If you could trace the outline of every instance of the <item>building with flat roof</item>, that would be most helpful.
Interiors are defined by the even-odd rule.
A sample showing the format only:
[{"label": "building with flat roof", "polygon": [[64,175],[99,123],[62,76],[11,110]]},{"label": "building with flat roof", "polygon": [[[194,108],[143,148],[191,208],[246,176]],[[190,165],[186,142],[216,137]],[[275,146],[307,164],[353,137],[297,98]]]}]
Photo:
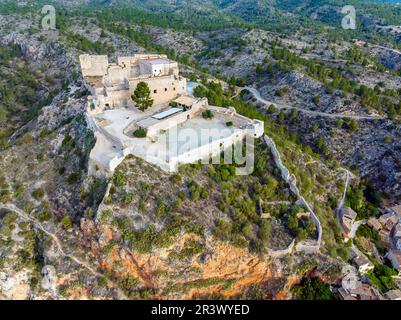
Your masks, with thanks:
[{"label": "building with flat roof", "polygon": [[374,230],[378,232],[380,232],[381,231],[383,227],[382,225],[377,218],[371,217],[370,217],[367,222],[367,225],[373,229]]},{"label": "building with flat roof", "polygon": [[186,83],[186,79],[179,75],[178,63],[170,60],[164,55],[138,54],[128,57],[119,57],[116,63],[109,63],[107,56],[101,56],[84,54],[79,57],[81,65],[82,74],[84,78],[86,86],[92,95],[88,98],[88,107],[91,112],[101,112],[106,109],[110,109],[126,107],[136,107],[131,97],[140,82],[146,82],[150,90],[150,95],[153,100],[153,105],[158,105],[165,104],[178,97],[187,93]]},{"label": "building with flat roof", "polygon": [[393,289],[395,290],[391,290],[385,293],[385,297],[389,300],[401,300],[401,290],[397,289]]},{"label": "building with flat roof", "polygon": [[338,290],[339,296],[341,300],[384,300],[383,296],[381,295],[379,291],[370,285],[365,283],[360,282],[362,281],[357,281],[354,288],[339,288]]},{"label": "building with flat roof", "polygon": [[394,213],[396,215],[400,222],[401,222],[401,204],[394,206],[390,208],[390,211]]},{"label": "building with flat roof", "polygon": [[365,256],[362,255],[355,257],[353,260],[354,265],[358,268],[358,272],[362,274],[364,274],[368,272],[370,270],[374,269],[374,266]]},{"label": "building with flat roof", "polygon": [[355,211],[348,207],[344,207],[341,211],[340,217],[341,219],[341,224],[347,234],[349,234],[352,228],[352,226],[357,216],[357,214]]},{"label": "building with flat roof", "polygon": [[394,226],[398,223],[398,219],[396,215],[392,212],[390,212],[379,217],[379,221],[383,226],[383,227],[389,231],[391,231]]},{"label": "building with flat roof", "polygon": [[386,256],[387,258],[391,263],[394,269],[396,269],[399,273],[400,276],[401,274],[401,252],[397,250],[391,249],[390,249],[387,254]]}]

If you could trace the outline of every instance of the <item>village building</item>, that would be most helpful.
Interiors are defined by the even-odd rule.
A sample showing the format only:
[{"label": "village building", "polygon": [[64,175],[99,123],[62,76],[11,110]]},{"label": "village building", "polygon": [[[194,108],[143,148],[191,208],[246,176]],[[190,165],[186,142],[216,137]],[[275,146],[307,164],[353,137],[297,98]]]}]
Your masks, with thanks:
[{"label": "village building", "polygon": [[370,217],[367,222],[367,225],[373,229],[374,230],[378,232],[380,232],[381,231],[383,227],[382,225],[377,218],[373,217]]},{"label": "village building", "polygon": [[207,100],[199,99],[192,98],[187,96],[182,96],[174,101],[177,107],[173,107],[159,113],[155,114],[150,117],[143,120],[137,122],[137,126],[147,131],[148,137],[153,137],[157,135],[161,130],[167,130],[178,125],[187,121],[199,115],[203,109],[203,107],[208,107]]},{"label": "village building", "polygon": [[398,219],[400,223],[401,221],[401,203],[400,205],[394,206],[390,208],[389,207],[390,212],[392,212]]},{"label": "village building", "polygon": [[398,219],[396,215],[392,212],[390,212],[379,217],[379,221],[386,230],[391,231],[394,226],[398,223]]},{"label": "village building", "polygon": [[401,300],[401,290],[397,289],[393,289],[395,290],[391,290],[385,293],[385,297],[389,300],[399,300],[397,301]]},{"label": "village building", "polygon": [[370,270],[374,268],[374,266],[370,261],[357,247],[353,246],[348,249],[348,250],[352,257],[351,259],[351,263],[357,268],[357,270],[360,274],[364,274]]},{"label": "village building", "polygon": [[357,297],[351,295],[349,291],[349,290],[343,288],[339,288],[338,291],[339,296],[341,300],[358,300]]},{"label": "village building", "polygon": [[401,238],[401,223],[397,223],[399,224],[396,224],[393,230],[393,234],[394,238]]},{"label": "village building", "polygon": [[387,254],[386,256],[387,258],[391,263],[394,269],[395,269],[399,272],[399,276],[401,276],[401,252],[397,250],[391,249],[390,249]]},{"label": "village building", "polygon": [[383,229],[379,231],[380,239],[380,240],[384,245],[389,246],[391,245],[391,240],[390,231],[386,230],[387,229]]},{"label": "village building", "polygon": [[374,265],[362,254],[360,254],[352,259],[352,261],[355,266],[360,274],[365,274],[370,270],[374,269]]},{"label": "village building", "polygon": [[355,211],[348,207],[345,207],[341,210],[340,217],[341,224],[346,234],[348,234],[351,232],[353,224],[354,223],[357,216],[357,214]]},{"label": "village building", "polygon": [[382,296],[378,290],[368,284],[357,281],[354,288],[346,288],[342,287],[338,289],[339,296],[341,300],[384,300],[383,296]]},{"label": "village building", "polygon": [[394,227],[391,234],[392,236],[392,241],[393,245],[397,250],[401,252],[401,223],[399,223],[394,226]]}]

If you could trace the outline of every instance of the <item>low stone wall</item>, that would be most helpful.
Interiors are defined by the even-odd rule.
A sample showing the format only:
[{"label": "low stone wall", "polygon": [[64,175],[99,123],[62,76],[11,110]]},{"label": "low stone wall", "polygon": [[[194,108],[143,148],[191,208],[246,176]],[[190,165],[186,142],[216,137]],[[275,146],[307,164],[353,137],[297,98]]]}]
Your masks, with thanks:
[{"label": "low stone wall", "polygon": [[293,252],[295,244],[295,238],[286,249],[279,250],[275,250],[269,249],[268,252],[269,255],[274,258],[279,258],[287,255]]},{"label": "low stone wall", "polygon": [[195,162],[199,159],[206,158],[218,154],[225,149],[234,144],[240,141],[245,137],[246,133],[245,131],[236,131],[238,132],[233,132],[233,134],[225,138],[219,139],[214,141],[209,144],[201,146],[188,152],[181,155],[176,159],[173,160],[178,164],[181,163],[191,163]]},{"label": "low stone wall", "polygon": [[303,252],[309,254],[318,253],[320,249],[320,244],[316,241],[302,241],[297,244],[295,250],[299,252]]}]

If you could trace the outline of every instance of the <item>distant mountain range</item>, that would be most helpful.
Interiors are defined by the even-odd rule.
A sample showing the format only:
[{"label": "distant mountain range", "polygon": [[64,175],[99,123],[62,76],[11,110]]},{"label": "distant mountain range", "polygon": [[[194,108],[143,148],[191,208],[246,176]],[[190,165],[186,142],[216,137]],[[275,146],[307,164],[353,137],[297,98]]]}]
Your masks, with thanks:
[{"label": "distant mountain range", "polygon": [[[142,10],[150,14],[171,15],[175,17],[187,17],[190,24],[194,18],[219,21],[223,20],[255,25],[272,29],[282,29],[286,26],[301,26],[310,27],[317,23],[332,26],[338,26],[342,20],[341,8],[345,5],[354,5],[356,9],[359,20],[365,28],[370,28],[373,32],[375,24],[399,25],[401,20],[401,14],[399,7],[400,0],[309,0],[305,1],[301,0],[51,0],[40,0],[34,3],[53,3],[72,8],[79,8],[79,6],[88,6],[92,8],[107,8],[120,7],[132,8],[136,10]],[[26,0],[16,2],[27,4]],[[0,0],[0,2],[11,2],[8,0]]]}]

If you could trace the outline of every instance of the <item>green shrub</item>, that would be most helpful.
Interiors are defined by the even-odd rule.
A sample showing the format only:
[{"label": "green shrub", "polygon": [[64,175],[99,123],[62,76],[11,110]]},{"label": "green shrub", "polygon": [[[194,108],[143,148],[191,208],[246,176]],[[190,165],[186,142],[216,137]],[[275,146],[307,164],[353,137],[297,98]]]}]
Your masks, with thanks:
[{"label": "green shrub", "polygon": [[147,136],[147,132],[146,130],[142,128],[140,128],[136,129],[133,133],[133,136],[137,138],[145,138]]},{"label": "green shrub", "polygon": [[61,222],[64,228],[66,229],[70,229],[74,226],[73,225],[71,218],[67,215],[66,215],[62,218]]},{"label": "green shrub", "polygon": [[200,198],[205,199],[209,197],[209,193],[206,188],[201,187],[199,184],[192,180],[188,183],[189,191],[190,198],[194,201],[200,200],[198,199]]},{"label": "green shrub", "polygon": [[174,174],[173,174],[170,179],[172,179],[170,180],[174,183],[181,183],[182,181],[182,176],[178,173]]},{"label": "green shrub", "polygon": [[247,238],[248,238],[252,237],[253,233],[253,224],[251,222],[247,221],[247,223],[246,221],[242,228],[242,234]]},{"label": "green shrub", "polygon": [[126,178],[124,174],[121,170],[116,170],[113,176],[113,182],[116,187],[121,187],[125,185],[127,181],[126,182]]},{"label": "green shrub", "polygon": [[48,211],[41,211],[43,212],[39,213],[38,218],[40,222],[46,222],[50,220],[51,218],[51,213]]},{"label": "green shrub", "polygon": [[379,233],[368,226],[366,225],[361,225],[358,229],[356,233],[357,236],[360,237],[366,237],[364,238],[370,239],[374,241],[380,241],[380,237],[381,238]]},{"label": "green shrub", "polygon": [[228,121],[227,123],[226,121],[226,126],[229,127],[233,126],[233,122],[232,121]]},{"label": "green shrub", "polygon": [[124,277],[120,277],[117,282],[119,286],[123,289],[124,289],[125,293],[129,295],[130,291],[131,291],[136,287],[137,287],[139,283],[138,279],[131,276],[126,276]]},{"label": "green shrub", "polygon": [[164,202],[159,202],[157,207],[156,210],[156,217],[161,218],[166,217],[169,211],[169,209]]},{"label": "green shrub", "polygon": [[263,220],[260,225],[258,231],[258,235],[259,239],[266,242],[269,241],[270,235],[270,224],[267,220]]},{"label": "green shrub", "polygon": [[133,195],[131,194],[126,194],[124,197],[124,203],[125,205],[129,205],[133,200]]},{"label": "green shrub", "polygon": [[113,212],[110,210],[103,210],[101,214],[100,219],[99,219],[102,224],[104,224],[108,223],[110,219],[112,216]]},{"label": "green shrub", "polygon": [[32,192],[32,196],[37,200],[41,200],[44,197],[45,193],[44,189],[43,188],[39,188],[37,189]]},{"label": "green shrub", "polygon": [[13,212],[9,212],[11,213],[6,214],[3,218],[2,220],[3,224],[7,225],[12,224],[18,219],[18,214]]},{"label": "green shrub", "polygon": [[29,143],[33,141],[33,137],[29,134],[25,134],[23,137],[23,139],[22,137],[24,143]]},{"label": "green shrub", "polygon": [[213,232],[216,237],[222,240],[226,240],[230,239],[232,231],[233,231],[233,224],[229,222],[227,222],[223,220],[217,220],[215,224],[215,228]]},{"label": "green shrub", "polygon": [[350,132],[354,133],[355,132],[358,130],[359,126],[358,121],[354,119],[352,119],[349,124],[349,128]]},{"label": "green shrub", "polygon": [[68,184],[72,185],[73,184],[77,183],[79,177],[78,173],[74,172],[70,174],[67,179]]},{"label": "green shrub", "polygon": [[185,231],[188,233],[193,233],[197,235],[202,236],[204,235],[204,227],[201,225],[197,224],[193,222],[187,222],[184,226]]},{"label": "green shrub", "polygon": [[62,145],[63,149],[67,152],[69,152],[75,148],[76,144],[76,143],[75,139],[68,135],[66,135],[63,140],[62,143]]},{"label": "green shrub", "polygon": [[108,281],[106,277],[100,277],[98,280],[98,285],[102,287],[107,287],[108,283]]},{"label": "green shrub", "polygon": [[396,284],[393,278],[393,277],[397,275],[398,273],[397,271],[387,266],[382,264],[377,264],[373,270],[369,270],[367,274],[368,279],[375,285],[381,290],[379,291],[385,292],[396,288]]},{"label": "green shrub", "polygon": [[186,241],[182,250],[178,252],[170,252],[169,257],[173,259],[182,260],[186,258],[191,258],[203,252],[203,248],[204,246],[200,243],[196,241],[192,240],[187,240],[189,241]]},{"label": "green shrub", "polygon": [[9,201],[10,201],[11,197],[11,194],[9,190],[0,190],[0,201],[1,203],[5,203]]},{"label": "green shrub", "polygon": [[275,105],[271,104],[270,104],[267,111],[271,114],[276,112],[276,108]]},{"label": "green shrub", "polygon": [[296,299],[301,300],[334,300],[336,299],[334,295],[330,290],[329,285],[325,284],[318,276],[314,278],[304,278],[299,285],[296,285],[292,290]]},{"label": "green shrub", "polygon": [[42,138],[43,138],[47,136],[52,132],[46,129],[44,129],[40,132],[39,137]]},{"label": "green shrub", "polygon": [[211,110],[208,109],[202,112],[202,117],[205,119],[212,119],[214,116]]},{"label": "green shrub", "polygon": [[14,196],[18,199],[22,198],[23,195],[25,190],[23,185],[18,184],[18,185],[15,186]]}]

